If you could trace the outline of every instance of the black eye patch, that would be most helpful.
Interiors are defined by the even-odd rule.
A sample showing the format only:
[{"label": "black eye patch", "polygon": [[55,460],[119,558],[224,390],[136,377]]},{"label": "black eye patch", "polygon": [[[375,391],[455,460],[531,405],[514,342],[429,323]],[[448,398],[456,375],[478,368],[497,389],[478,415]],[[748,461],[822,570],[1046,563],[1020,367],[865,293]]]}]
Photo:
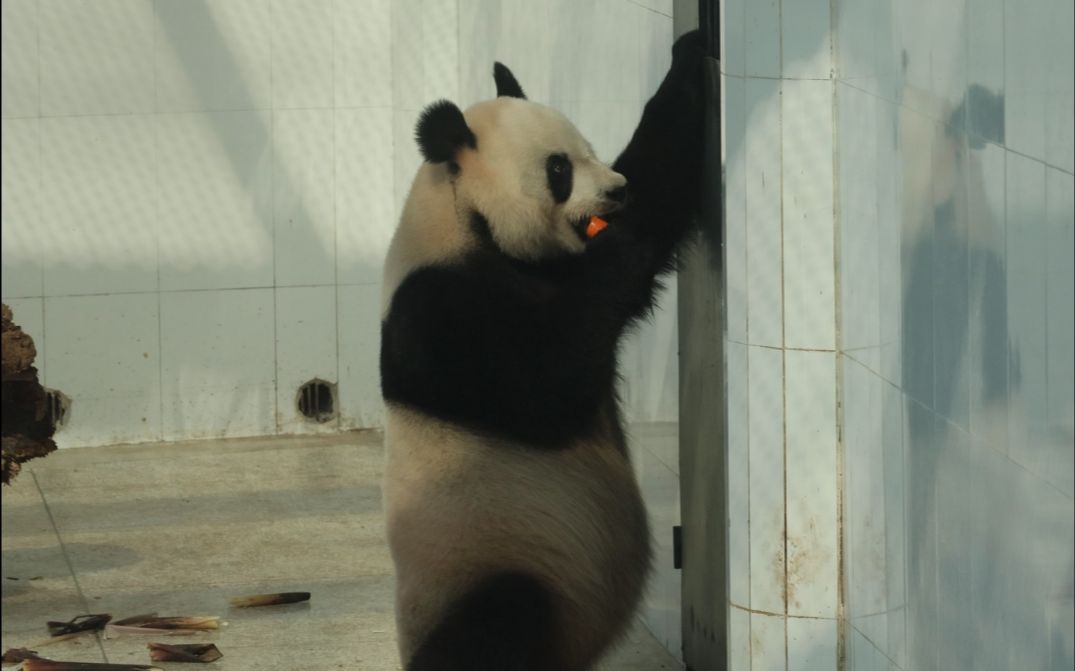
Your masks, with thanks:
[{"label": "black eye patch", "polygon": [[547,157],[546,167],[547,184],[555,202],[560,203],[567,201],[571,194],[573,186],[573,166],[565,154],[554,154]]}]

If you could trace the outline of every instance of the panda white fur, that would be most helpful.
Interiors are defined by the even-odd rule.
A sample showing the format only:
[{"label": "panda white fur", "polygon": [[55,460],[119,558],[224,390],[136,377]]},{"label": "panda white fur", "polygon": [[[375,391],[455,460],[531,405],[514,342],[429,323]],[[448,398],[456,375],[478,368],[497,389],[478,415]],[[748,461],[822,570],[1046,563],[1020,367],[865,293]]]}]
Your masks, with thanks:
[{"label": "panda white fur", "polygon": [[[646,110],[627,148],[611,168],[599,162],[576,128],[552,108],[528,101],[510,71],[498,63],[494,69],[498,97],[462,111],[446,100],[430,105],[419,120],[416,137],[426,160],[417,173],[385,264],[381,362],[382,388],[387,407],[384,494],[389,544],[397,572],[397,620],[401,657],[408,670],[589,669],[624,631],[638,605],[650,563],[650,543],[645,511],[628,456],[615,389],[618,345],[627,327],[650,309],[659,274],[669,269],[674,250],[689,228],[698,201],[702,155],[702,40],[695,32],[676,41],[670,71]],[[591,215],[602,215],[610,226],[591,240],[583,232]]]}]

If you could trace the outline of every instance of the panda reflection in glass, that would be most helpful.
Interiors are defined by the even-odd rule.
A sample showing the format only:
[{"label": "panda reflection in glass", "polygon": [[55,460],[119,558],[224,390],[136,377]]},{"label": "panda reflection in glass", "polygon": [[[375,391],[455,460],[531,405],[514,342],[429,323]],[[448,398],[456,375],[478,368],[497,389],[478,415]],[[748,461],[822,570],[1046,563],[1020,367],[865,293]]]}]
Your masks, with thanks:
[{"label": "panda reflection in glass", "polygon": [[397,574],[396,611],[401,658],[407,670],[581,670],[591,668],[628,627],[638,606],[652,557],[646,514],[629,458],[616,388],[619,345],[626,330],[651,310],[659,275],[672,269],[672,255],[691,227],[699,205],[703,151],[703,40],[696,31],[674,43],[671,69],[648,104],[628,146],[610,168],[596,159],[592,147],[560,112],[528,100],[512,73],[499,63],[493,68],[498,97],[462,111],[448,100],[432,104],[422,114],[415,134],[425,161],[417,172],[385,263],[381,360],[382,390],[387,405],[384,493],[389,543]]}]

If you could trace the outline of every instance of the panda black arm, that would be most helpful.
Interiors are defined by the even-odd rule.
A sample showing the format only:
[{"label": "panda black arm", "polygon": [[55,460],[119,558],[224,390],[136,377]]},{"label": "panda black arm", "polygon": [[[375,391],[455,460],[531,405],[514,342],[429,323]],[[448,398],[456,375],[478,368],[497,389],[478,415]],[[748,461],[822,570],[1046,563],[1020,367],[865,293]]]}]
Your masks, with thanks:
[{"label": "panda black arm", "polygon": [[562,291],[557,283],[529,277],[496,261],[473,261],[458,267],[421,269],[411,274],[397,289],[382,328],[381,373],[384,398],[465,427],[536,446],[559,447],[593,429],[614,388],[616,342],[621,326],[609,310],[593,309],[593,302]]},{"label": "panda black arm", "polygon": [[702,184],[704,141],[704,39],[700,32],[694,31],[679,38],[673,48],[672,64],[657,92],[646,105],[641,119],[628,145],[613,165],[614,169],[626,177],[629,196],[628,205],[615,222],[630,229],[641,241],[650,246],[655,267],[649,269],[655,273],[665,270],[676,245],[685,235],[699,207]]}]

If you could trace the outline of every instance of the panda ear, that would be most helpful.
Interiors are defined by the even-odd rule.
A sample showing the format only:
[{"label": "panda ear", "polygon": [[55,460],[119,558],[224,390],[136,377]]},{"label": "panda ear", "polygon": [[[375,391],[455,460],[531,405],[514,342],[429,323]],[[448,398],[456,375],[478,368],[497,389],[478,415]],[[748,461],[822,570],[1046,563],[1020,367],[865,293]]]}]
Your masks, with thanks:
[{"label": "panda ear", "polygon": [[497,93],[497,97],[510,97],[526,99],[525,93],[510,70],[500,62],[494,63],[494,78],[496,85]]},{"label": "panda ear", "polygon": [[416,127],[416,140],[425,159],[431,163],[441,163],[453,160],[458,150],[465,145],[472,148],[476,148],[476,137],[467,125],[462,112],[456,105],[447,100],[440,100],[428,106],[422,113]]}]

